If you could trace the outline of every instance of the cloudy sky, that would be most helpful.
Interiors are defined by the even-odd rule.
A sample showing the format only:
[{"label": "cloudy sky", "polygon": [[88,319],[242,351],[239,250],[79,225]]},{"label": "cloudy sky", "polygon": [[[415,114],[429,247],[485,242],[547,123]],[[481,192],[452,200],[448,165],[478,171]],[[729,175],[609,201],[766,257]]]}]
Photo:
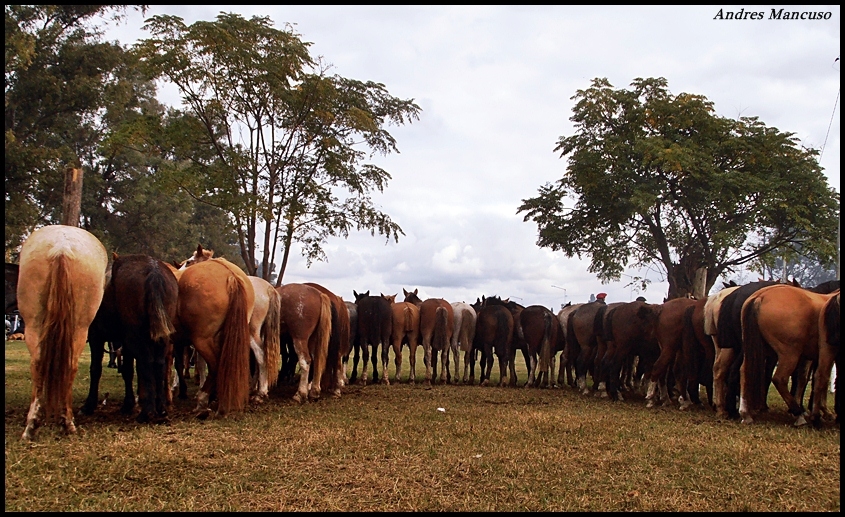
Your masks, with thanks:
[{"label": "cloudy sky", "polygon": [[[636,77],[666,77],[671,93],[699,93],[714,102],[717,113],[725,117],[756,116],[769,126],[794,133],[804,146],[824,150],[820,161],[833,189],[840,190],[839,60],[840,6],[786,6],[785,10],[831,12],[829,20],[769,20],[770,6],[750,8],[764,13],[764,20],[714,20],[720,10],[737,12],[745,6],[664,7],[422,6],[153,6],[145,15],[168,14],[182,17],[186,23],[213,19],[221,12],[268,16],[279,29],[291,22],[304,41],[312,42],[311,53],[334,65],[332,72],[348,78],[383,83],[392,96],[414,100],[422,109],[419,122],[387,128],[397,141],[400,153],[372,159],[393,176],[384,194],[374,196],[375,203],[404,229],[398,243],[364,232],[332,240],[324,247],[329,261],[307,268],[302,257],[292,253],[284,283],[317,281],[349,301],[354,291],[391,294],[418,288],[422,298],[434,297],[471,302],[482,295],[509,297],[525,305],[540,304],[557,310],[564,301],[584,302],[595,292],[608,292],[608,302],[633,300],[639,294],[659,304],[668,290],[662,270],[627,271],[620,281],[602,285],[588,270],[589,258],[571,258],[536,247],[537,227],[515,212],[522,200],[536,195],[539,187],[563,176],[567,161],[552,151],[559,137],[573,135],[571,97],[597,77],[606,77],[617,88],[627,88]],[[141,29],[144,17],[134,12],[124,23],[106,35],[127,45],[151,35]],[[653,283],[642,293],[628,286],[632,276],[644,276]],[[163,88],[160,96],[165,102],[179,103],[178,96]]]}]

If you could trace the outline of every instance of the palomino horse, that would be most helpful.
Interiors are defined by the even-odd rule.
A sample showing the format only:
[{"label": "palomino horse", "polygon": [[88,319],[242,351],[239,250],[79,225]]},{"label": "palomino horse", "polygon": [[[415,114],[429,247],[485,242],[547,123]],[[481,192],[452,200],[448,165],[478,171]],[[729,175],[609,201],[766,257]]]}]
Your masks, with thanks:
[{"label": "palomino horse", "polygon": [[741,391],[739,412],[743,423],[752,423],[751,412],[762,409],[766,394],[766,357],[768,346],[777,355],[777,366],[771,381],[787,405],[790,413],[797,418],[794,425],[798,426],[806,424],[804,408],[789,391],[788,382],[794,370],[802,359],[819,360],[820,316],[827,302],[838,295],[839,291],[827,295],[814,293],[802,288],[781,284],[763,288],[751,294],[742,306],[741,317],[744,358],[741,369]]},{"label": "palomino horse", "polygon": [[572,313],[584,304],[582,303],[572,305],[570,301],[559,311],[557,315],[561,328],[564,347],[561,356],[557,385],[562,386],[565,384],[572,388],[576,388],[574,377],[574,359],[568,346],[567,334],[569,326],[569,320]]},{"label": "palomino horse", "polygon": [[[364,293],[358,293],[353,290],[356,301],[357,309],[358,337],[363,356],[362,374],[360,381],[364,386],[368,382],[368,363],[372,353],[373,381],[378,383],[379,379],[377,364],[377,356],[380,346],[382,351],[382,362],[383,368],[381,382],[389,385],[387,370],[389,345],[391,341],[393,318],[391,302],[382,296],[371,296],[368,291]],[[353,366],[357,371],[357,360]]]},{"label": "palomino horse", "polygon": [[325,368],[331,335],[332,315],[332,307],[330,297],[314,287],[304,284],[292,283],[276,287],[280,297],[280,333],[289,335],[297,355],[300,371],[299,386],[293,397],[295,401],[302,403],[309,399],[316,400],[321,397],[321,383]]},{"label": "palomino horse", "polygon": [[86,343],[89,327],[95,316],[104,292],[105,272],[108,262],[106,250],[97,238],[88,232],[76,227],[57,225],[39,228],[24,241],[21,251],[17,295],[18,308],[22,317],[26,322],[25,341],[31,356],[32,396],[22,440],[33,440],[38,425],[57,418],[67,433],[76,433],[72,408],[72,387],[78,368],[78,362]]},{"label": "palomino horse", "polygon": [[393,319],[390,343],[394,352],[395,370],[394,382],[399,383],[401,378],[402,356],[403,345],[407,344],[410,350],[409,357],[410,369],[409,384],[415,383],[415,372],[416,350],[420,343],[420,319],[419,308],[411,302],[395,302],[396,295],[381,295],[391,303],[392,321]]},{"label": "palomino horse", "polygon": [[214,258],[202,262],[198,262],[184,269],[179,280],[179,302],[178,331],[180,344],[190,343],[206,363],[208,374],[197,396],[197,416],[205,419],[210,413],[209,402],[216,397],[219,415],[242,410],[248,402],[250,387],[250,334],[249,319],[254,309],[255,295],[252,283],[241,269],[223,258]]},{"label": "palomino horse", "polygon": [[[507,386],[509,365],[513,375],[516,371],[512,361],[510,361],[514,330],[513,315],[507,307],[499,303],[487,304],[488,297],[481,300],[477,299],[473,307],[476,311],[477,315],[476,333],[473,348],[481,351],[480,372],[479,381],[482,386],[489,386],[494,353],[498,359],[500,374],[499,386]],[[473,383],[474,360],[471,365],[470,384]]]},{"label": "palomino horse", "polygon": [[[835,296],[831,297],[821,310],[819,316],[819,358],[816,372],[812,403],[811,420],[813,424],[817,428],[821,426],[821,415],[826,413],[827,390],[832,368],[835,363],[839,371],[839,357],[841,334],[841,319],[840,296],[838,290]],[[835,392],[835,402],[836,422],[839,423],[839,396],[838,383]]]},{"label": "palomino horse", "polygon": [[449,366],[449,349],[454,326],[454,318],[453,309],[450,303],[443,299],[433,297],[423,301],[418,297],[418,288],[411,292],[403,289],[405,296],[404,301],[413,303],[420,308],[420,329],[422,345],[425,353],[426,372],[425,383],[430,385],[432,381],[432,371],[436,377],[437,354],[441,352],[441,364],[440,381],[448,384]]},{"label": "palomino horse", "polygon": [[454,369],[454,378],[456,382],[459,377],[460,353],[463,350],[463,376],[461,377],[463,384],[468,382],[468,372],[470,364],[473,360],[473,343],[476,330],[476,322],[477,316],[475,311],[471,305],[464,302],[453,302],[454,326],[451,342],[451,348],[455,366]]},{"label": "palomino horse", "polygon": [[130,415],[135,409],[135,395],[133,387],[134,371],[137,363],[139,402],[142,409],[135,419],[139,422],[162,421],[167,418],[167,407],[172,401],[166,376],[173,348],[170,336],[174,333],[178,300],[178,281],[166,263],[145,255],[129,255],[119,256],[115,253],[110,275],[99,310],[88,332],[92,358],[89,394],[82,409],[83,413],[92,414],[97,405],[99,380],[102,369],[103,343],[105,339],[119,342],[123,361],[121,371],[125,386],[124,402],[121,411]]}]

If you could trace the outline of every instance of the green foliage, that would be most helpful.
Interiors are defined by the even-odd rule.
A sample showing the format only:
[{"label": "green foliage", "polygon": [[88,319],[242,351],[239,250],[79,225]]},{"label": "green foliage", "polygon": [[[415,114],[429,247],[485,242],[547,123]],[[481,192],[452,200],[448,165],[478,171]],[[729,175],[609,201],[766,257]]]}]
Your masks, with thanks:
[{"label": "green foliage", "polygon": [[98,146],[113,120],[114,107],[125,105],[136,79],[127,64],[127,56],[120,46],[100,41],[102,31],[95,21],[105,18],[120,20],[128,6],[67,6],[45,5],[34,6],[6,5],[5,163],[6,250],[16,250],[24,237],[37,226],[56,222],[60,217],[64,171],[68,166],[83,167],[86,171],[99,165]]},{"label": "green foliage", "polygon": [[800,249],[803,254],[827,263],[835,254],[834,246],[839,196],[828,186],[817,160],[818,151],[802,147],[792,133],[784,133],[750,116],[735,120],[717,116],[711,102],[699,94],[671,95],[663,78],[635,79],[630,90],[616,89],[605,79],[594,79],[590,88],[576,92],[572,119],[576,134],[560,138],[555,151],[568,159],[566,173],[555,183],[542,186],[537,197],[524,200],[517,210],[539,225],[538,245],[579,257],[586,255],[591,258],[589,269],[603,281],[618,280],[625,268],[657,265],[666,273],[672,298],[690,292],[696,269],[707,268],[706,291],[719,276],[779,248]]},{"label": "green foliage", "polygon": [[[266,16],[245,19],[236,14],[221,14],[212,22],[201,21],[188,26],[177,16],[154,16],[145,26],[154,36],[140,42],[135,50],[150,75],[163,77],[177,86],[186,109],[180,127],[187,137],[180,142],[173,139],[171,152],[184,160],[158,171],[197,199],[228,212],[236,229],[248,273],[269,272],[280,242],[284,258],[278,281],[283,277],[291,244],[299,241],[307,261],[326,259],[321,247],[329,236],[347,236],[350,229],[365,230],[398,240],[401,228],[373,205],[370,194],[373,190],[383,191],[390,177],[386,171],[365,162],[369,154],[397,151],[395,140],[384,128],[389,124],[401,124],[417,118],[420,108],[411,100],[392,98],[382,84],[329,76],[321,61],[310,56],[307,44],[289,27],[279,31]],[[261,264],[252,262],[258,238],[264,238]],[[263,225],[264,236],[256,235]]]}]

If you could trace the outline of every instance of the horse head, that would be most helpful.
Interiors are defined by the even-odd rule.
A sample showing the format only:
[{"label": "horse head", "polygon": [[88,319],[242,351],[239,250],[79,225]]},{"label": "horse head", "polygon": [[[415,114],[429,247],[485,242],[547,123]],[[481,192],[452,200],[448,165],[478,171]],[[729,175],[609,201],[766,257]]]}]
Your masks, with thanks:
[{"label": "horse head", "polygon": [[422,302],[418,295],[418,289],[416,289],[412,292],[409,292],[403,288],[403,292],[405,296],[403,301],[412,303],[419,306]]},{"label": "horse head", "polygon": [[360,301],[360,300],[364,298],[369,297],[369,290],[366,292],[362,293],[358,293],[354,290],[353,289],[353,294],[355,298],[356,303]]},{"label": "horse head", "polygon": [[397,294],[390,295],[386,295],[382,293],[380,293],[382,297],[386,299],[391,303],[395,303],[395,299],[397,295]]},{"label": "horse head", "polygon": [[199,243],[197,249],[189,258],[182,262],[181,266],[178,269],[183,270],[188,267],[197,263],[212,259],[214,255],[214,250],[205,250]]}]

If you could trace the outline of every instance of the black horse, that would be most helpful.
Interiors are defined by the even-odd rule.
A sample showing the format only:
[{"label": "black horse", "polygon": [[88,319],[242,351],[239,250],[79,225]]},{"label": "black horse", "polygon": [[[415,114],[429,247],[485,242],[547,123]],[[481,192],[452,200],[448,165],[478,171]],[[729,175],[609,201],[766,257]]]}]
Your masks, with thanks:
[{"label": "black horse", "polygon": [[[371,296],[368,291],[364,293],[353,292],[357,309],[357,336],[363,355],[362,375],[360,380],[363,384],[367,384],[367,372],[370,355],[373,369],[372,382],[379,382],[379,375],[377,365],[377,355],[380,345],[382,352],[382,370],[381,383],[389,383],[387,374],[388,354],[390,348],[393,320],[391,302],[381,296]],[[357,369],[357,353],[354,358],[353,371],[354,376]]]}]

